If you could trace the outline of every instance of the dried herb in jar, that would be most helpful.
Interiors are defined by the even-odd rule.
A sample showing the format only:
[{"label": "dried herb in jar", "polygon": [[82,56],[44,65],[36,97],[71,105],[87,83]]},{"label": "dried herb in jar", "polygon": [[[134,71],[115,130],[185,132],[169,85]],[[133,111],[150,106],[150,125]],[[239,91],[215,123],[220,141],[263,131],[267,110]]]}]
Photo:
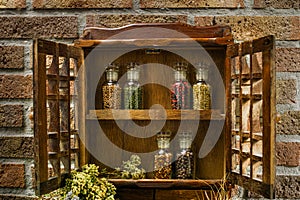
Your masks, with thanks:
[{"label": "dried herb in jar", "polygon": [[124,108],[127,109],[142,109],[143,96],[143,92],[142,87],[139,83],[139,70],[137,64],[133,63],[130,63],[128,67],[127,76],[127,81],[124,86],[123,91],[123,96]]},{"label": "dried herb in jar", "polygon": [[177,109],[175,110],[182,109],[191,109],[192,107],[192,103],[191,99],[192,95],[192,89],[186,78],[187,64],[185,63],[177,63],[175,66],[175,70],[174,74],[175,82],[172,86],[170,91],[171,93],[171,105],[172,109]]},{"label": "dried herb in jar", "polygon": [[172,170],[172,165],[171,167],[172,161],[172,153],[169,152],[170,140],[171,133],[169,132],[161,132],[157,134],[157,141],[159,150],[158,151],[154,158],[154,178],[157,179],[169,179],[171,178]]},{"label": "dried herb in jar", "polygon": [[176,168],[176,178],[181,179],[191,179],[193,178],[194,164],[194,157],[193,153],[191,149],[191,141],[192,143],[191,133],[189,132],[184,132],[180,134],[180,139],[179,143],[180,147],[180,151],[176,156],[176,160],[175,164]]},{"label": "dried herb in jar", "polygon": [[211,109],[211,90],[210,85],[206,82],[208,77],[208,69],[204,67],[200,67],[197,71],[196,77],[197,81],[197,83],[193,85],[193,109],[196,110],[204,110]]},{"label": "dried herb in jar", "polygon": [[118,83],[117,84],[118,76],[118,67],[114,65],[109,65],[107,69],[106,70],[106,83],[102,86],[103,106],[104,109],[120,109],[121,107],[121,89]]}]

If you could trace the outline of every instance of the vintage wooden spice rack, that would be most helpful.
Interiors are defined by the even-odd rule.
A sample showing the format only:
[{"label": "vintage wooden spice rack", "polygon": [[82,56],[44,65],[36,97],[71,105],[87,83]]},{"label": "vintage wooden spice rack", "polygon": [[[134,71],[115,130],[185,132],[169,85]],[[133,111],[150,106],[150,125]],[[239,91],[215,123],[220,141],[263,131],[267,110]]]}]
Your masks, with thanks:
[{"label": "vintage wooden spice rack", "polygon": [[[114,144],[130,152],[147,152],[156,150],[155,136],[142,139],[125,135],[115,122],[125,123],[129,120],[134,120],[139,126],[146,126],[151,120],[155,123],[166,119],[165,127],[175,134],[181,121],[192,124],[197,120],[200,124],[193,145],[196,156],[202,144],[209,124],[216,126],[225,124],[216,145],[206,157],[196,160],[195,180],[157,180],[153,179],[135,180],[111,180],[118,188],[118,192],[122,199],[160,199],[173,198],[176,191],[181,190],[192,190],[209,189],[208,185],[219,185],[225,176],[227,182],[238,185],[269,198],[274,198],[275,163],[274,158],[275,128],[275,72],[273,60],[274,38],[270,36],[235,44],[228,26],[196,27],[180,24],[136,24],[114,29],[98,28],[86,28],[81,38],[72,45],[61,44],[43,40],[36,40],[34,44],[34,115],[35,125],[37,193],[41,195],[59,187],[69,172],[87,163],[94,163],[106,167],[88,152],[84,144],[94,143],[101,152],[106,151],[100,147],[105,146],[99,138],[95,139],[93,134],[98,134],[100,124],[106,135]],[[158,63],[170,66],[181,57],[171,52],[172,48],[185,52],[192,58],[197,52],[191,44],[196,41],[209,53],[221,75],[222,81],[212,85],[213,90],[214,106],[212,110],[205,111],[185,110],[170,110],[170,99],[167,89],[156,84],[145,84],[144,104],[145,110],[102,110],[100,87],[104,81],[104,76],[98,77],[94,73],[95,69],[103,69],[110,62],[115,61],[124,66],[133,60],[140,63]],[[168,77],[168,72],[148,69],[147,74],[151,77]],[[161,110],[149,109],[154,104],[161,104],[166,110],[164,116]],[[191,65],[188,79],[191,83],[196,82]],[[112,156],[113,152],[106,152],[113,160],[120,162],[123,158],[119,156]],[[172,30],[174,34],[163,35],[156,30]],[[92,60],[87,57],[92,51],[99,55]],[[224,84],[225,92],[220,94],[216,91]],[[125,74],[126,68],[121,66],[120,73]],[[178,37],[179,33],[186,36]],[[118,56],[126,50],[125,54]]]}]

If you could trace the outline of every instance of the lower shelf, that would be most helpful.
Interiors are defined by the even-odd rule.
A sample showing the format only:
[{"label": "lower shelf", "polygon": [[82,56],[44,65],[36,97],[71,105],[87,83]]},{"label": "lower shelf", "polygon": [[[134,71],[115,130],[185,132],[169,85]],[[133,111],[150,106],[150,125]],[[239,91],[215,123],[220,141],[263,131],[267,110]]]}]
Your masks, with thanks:
[{"label": "lower shelf", "polygon": [[109,181],[113,183],[117,188],[128,188],[135,189],[133,188],[156,189],[162,189],[183,190],[212,190],[217,188],[224,187],[225,181],[220,179],[208,180],[190,180],[168,179],[140,179],[136,180],[130,179],[109,179]]}]

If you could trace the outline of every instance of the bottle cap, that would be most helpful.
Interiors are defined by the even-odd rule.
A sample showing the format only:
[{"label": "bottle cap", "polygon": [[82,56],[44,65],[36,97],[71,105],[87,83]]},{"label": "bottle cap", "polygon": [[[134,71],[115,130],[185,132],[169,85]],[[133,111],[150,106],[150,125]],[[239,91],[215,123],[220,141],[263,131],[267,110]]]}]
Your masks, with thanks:
[{"label": "bottle cap", "polygon": [[127,79],[129,80],[138,81],[139,79],[140,68],[138,64],[133,62],[132,62],[128,64],[127,69]]},{"label": "bottle cap", "polygon": [[118,75],[119,67],[115,64],[110,63],[106,68],[106,77],[108,81],[117,81],[118,77]]},{"label": "bottle cap", "polygon": [[198,80],[202,80],[207,81],[208,79],[208,68],[206,64],[204,63],[199,63],[197,68],[196,79]]}]

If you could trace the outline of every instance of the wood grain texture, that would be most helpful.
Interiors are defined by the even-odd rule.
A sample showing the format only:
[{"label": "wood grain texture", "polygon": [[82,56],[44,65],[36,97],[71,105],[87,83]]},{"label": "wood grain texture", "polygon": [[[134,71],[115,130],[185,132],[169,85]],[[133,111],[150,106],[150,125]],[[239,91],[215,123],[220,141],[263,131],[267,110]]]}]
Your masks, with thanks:
[{"label": "wood grain texture", "polygon": [[37,168],[37,194],[47,193],[61,186],[61,185],[67,174],[71,172],[71,144],[71,102],[71,95],[70,82],[74,80],[74,71],[71,80],[70,65],[70,59],[72,58],[76,60],[78,64],[82,63],[82,56],[80,49],[63,44],[42,40],[35,40],[34,51],[34,80],[35,84],[34,89],[34,109],[35,128],[35,138],[37,151],[35,161]]},{"label": "wood grain texture", "polygon": [[[123,36],[122,39],[134,39],[143,37],[144,38],[161,38],[162,36],[165,38],[174,38],[178,37],[178,32],[186,35],[191,38],[211,38],[231,36],[230,27],[226,26],[219,26],[201,27],[197,27],[185,24],[179,23],[161,23],[153,24],[150,23],[146,24],[133,24],[118,28],[106,28],[90,27],[85,29],[83,34],[81,38],[87,40],[91,40],[95,39],[100,40],[105,39],[119,33],[136,29],[140,29],[143,30],[135,34],[134,33],[129,35]],[[160,33],[165,29],[171,29],[173,32],[173,34],[163,35]],[[156,31],[160,28],[160,32]]]},{"label": "wood grain texture", "polygon": [[[272,35],[252,41],[241,43],[237,54],[237,48],[229,48],[228,53],[228,69],[230,65],[234,73],[231,73],[231,81],[237,81],[238,85],[237,91],[232,91],[227,87],[227,95],[231,94],[232,106],[231,110],[232,114],[230,116],[235,123],[226,123],[232,127],[231,134],[227,133],[227,137],[234,143],[237,136],[239,136],[239,141],[234,146],[228,145],[227,149],[231,149],[229,155],[231,161],[226,162],[232,167],[227,167],[227,170],[232,171],[239,165],[239,172],[229,173],[234,177],[232,180],[236,181],[244,187],[250,190],[254,190],[265,197],[274,198],[273,188],[275,175],[274,149],[275,137],[275,128],[274,123],[276,122],[275,107],[274,75],[275,71],[272,50],[274,41]],[[232,166],[235,166],[233,170]]]},{"label": "wood grain texture", "polygon": [[224,120],[224,118],[221,114],[219,110],[199,110],[201,111],[193,110],[167,110],[153,109],[147,110],[149,109],[141,110],[115,110],[104,109],[100,110],[90,110],[87,119],[112,120],[166,120],[164,119],[171,120]]}]

